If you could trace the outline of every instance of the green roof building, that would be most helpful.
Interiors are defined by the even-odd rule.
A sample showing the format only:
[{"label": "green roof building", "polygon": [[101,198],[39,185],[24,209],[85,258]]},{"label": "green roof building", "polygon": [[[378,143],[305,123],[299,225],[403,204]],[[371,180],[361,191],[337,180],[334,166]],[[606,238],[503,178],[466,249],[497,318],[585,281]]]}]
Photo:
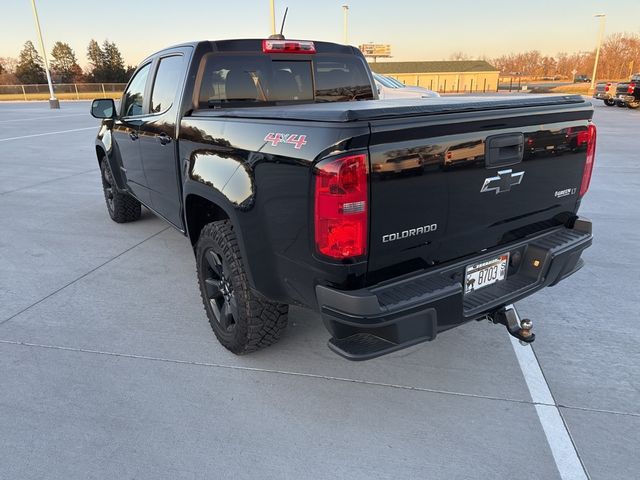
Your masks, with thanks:
[{"label": "green roof building", "polygon": [[499,70],[484,60],[465,60],[463,61],[427,61],[405,62],[384,62],[370,63],[371,69],[376,73],[393,77],[406,84],[427,88],[442,93],[496,91],[498,83]]}]

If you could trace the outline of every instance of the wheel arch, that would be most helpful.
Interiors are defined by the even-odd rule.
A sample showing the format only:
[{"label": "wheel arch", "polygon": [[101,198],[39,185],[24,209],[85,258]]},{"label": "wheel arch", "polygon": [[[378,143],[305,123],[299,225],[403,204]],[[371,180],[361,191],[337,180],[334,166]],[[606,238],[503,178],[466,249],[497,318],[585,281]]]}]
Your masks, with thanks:
[{"label": "wheel arch", "polygon": [[184,207],[185,211],[185,223],[188,236],[194,247],[204,226],[211,222],[223,220],[230,220],[231,216],[219,203],[209,198],[197,193],[188,193],[185,197]]},{"label": "wheel arch", "polygon": [[116,184],[117,190],[126,190],[126,184],[121,171],[117,162],[108,152],[107,148],[102,143],[97,141],[95,145],[95,150],[99,169],[101,169],[103,161],[108,161],[111,168],[111,172]]},{"label": "wheel arch", "polygon": [[242,256],[245,260],[245,268],[248,279],[251,286],[255,286],[252,273],[252,265],[247,254],[242,230],[239,223],[236,213],[231,204],[222,197],[218,198],[216,196],[217,191],[203,185],[193,184],[187,184],[185,189],[184,196],[184,213],[186,233],[190,241],[195,253],[195,248],[201,232],[205,225],[212,222],[224,220],[229,220],[234,231]]}]

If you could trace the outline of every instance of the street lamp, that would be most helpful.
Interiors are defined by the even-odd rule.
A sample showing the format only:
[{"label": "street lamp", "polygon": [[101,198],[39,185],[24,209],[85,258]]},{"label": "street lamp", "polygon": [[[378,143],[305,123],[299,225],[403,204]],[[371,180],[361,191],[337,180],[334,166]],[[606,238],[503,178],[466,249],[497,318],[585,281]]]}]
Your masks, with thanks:
[{"label": "street lamp", "polygon": [[274,35],[276,34],[275,10],[275,0],[270,0],[270,4],[271,34]]},{"label": "street lamp", "polygon": [[343,21],[344,23],[344,44],[348,44],[348,16],[349,6],[346,4],[342,5],[342,6],[344,17]]},{"label": "street lamp", "polygon": [[50,93],[49,105],[51,109],[59,109],[60,107],[58,99],[55,96],[52,84],[49,68],[46,49],[45,48],[41,30],[36,6],[35,0],[31,0],[32,7],[37,31],[40,46],[43,56],[46,75],[47,80]]},{"label": "street lamp", "polygon": [[594,64],[594,66],[591,81],[590,89],[594,91],[596,81],[596,77],[597,69],[603,36],[606,17],[606,14],[597,14],[593,16],[600,19],[600,25],[598,37],[598,42]]}]

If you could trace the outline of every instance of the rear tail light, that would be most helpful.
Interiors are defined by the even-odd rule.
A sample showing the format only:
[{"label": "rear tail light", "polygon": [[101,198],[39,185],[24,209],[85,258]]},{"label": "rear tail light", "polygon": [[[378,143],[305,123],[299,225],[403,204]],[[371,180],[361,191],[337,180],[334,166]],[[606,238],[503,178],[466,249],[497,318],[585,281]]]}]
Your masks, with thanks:
[{"label": "rear tail light", "polygon": [[605,92],[608,92],[610,90],[611,84],[612,83],[607,83],[605,87]]},{"label": "rear tail light", "polygon": [[594,165],[595,158],[596,140],[597,134],[595,125],[591,123],[588,126],[586,133],[586,160],[583,173],[580,191],[580,198],[588,191]]},{"label": "rear tail light", "polygon": [[368,219],[368,161],[365,153],[324,160],[316,164],[314,192],[315,206],[314,215],[315,241],[317,252],[328,257],[341,260],[365,255],[367,251]]},{"label": "rear tail light", "polygon": [[634,83],[632,83],[628,85],[627,93],[629,94],[633,94],[636,87],[636,84]]},{"label": "rear tail light", "polygon": [[263,51],[265,53],[281,53],[304,54],[312,54],[316,53],[314,42],[310,41],[282,40],[276,40],[268,39],[262,41]]}]

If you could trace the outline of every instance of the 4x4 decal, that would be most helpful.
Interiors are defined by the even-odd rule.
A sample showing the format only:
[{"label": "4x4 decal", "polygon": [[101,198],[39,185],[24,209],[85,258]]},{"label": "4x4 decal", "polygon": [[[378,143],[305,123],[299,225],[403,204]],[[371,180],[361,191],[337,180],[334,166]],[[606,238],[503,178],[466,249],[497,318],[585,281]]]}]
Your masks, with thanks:
[{"label": "4x4 decal", "polygon": [[276,133],[270,132],[265,136],[264,141],[269,142],[274,146],[278,146],[278,144],[283,143],[295,145],[294,146],[295,149],[301,149],[307,143],[307,139],[306,135],[292,134]]}]

